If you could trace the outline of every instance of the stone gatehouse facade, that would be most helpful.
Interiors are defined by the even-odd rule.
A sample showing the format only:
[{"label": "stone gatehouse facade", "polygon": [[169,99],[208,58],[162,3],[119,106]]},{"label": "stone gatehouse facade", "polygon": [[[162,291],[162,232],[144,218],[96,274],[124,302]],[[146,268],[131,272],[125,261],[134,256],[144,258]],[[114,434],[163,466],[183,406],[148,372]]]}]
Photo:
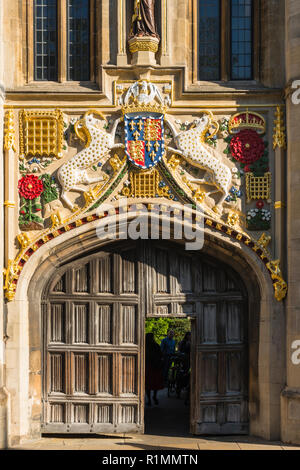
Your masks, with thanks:
[{"label": "stone gatehouse facade", "polygon": [[[8,447],[45,433],[144,432],[144,320],[148,317],[192,318],[191,434],[246,434],[300,445],[300,345],[299,288],[300,158],[299,123],[300,45],[300,4],[291,0],[162,0],[137,2],[130,0],[10,0],[0,4],[0,128],[2,171],[0,177],[0,215],[1,221],[0,264],[4,277],[0,306],[0,447]],[[129,225],[137,219],[148,228],[155,219],[158,229],[153,240],[134,240],[128,236]],[[187,226],[204,236],[203,249],[186,251]],[[190,209],[188,220],[181,219],[182,211],[188,205]],[[111,230],[117,231],[119,237],[111,237]]]}]

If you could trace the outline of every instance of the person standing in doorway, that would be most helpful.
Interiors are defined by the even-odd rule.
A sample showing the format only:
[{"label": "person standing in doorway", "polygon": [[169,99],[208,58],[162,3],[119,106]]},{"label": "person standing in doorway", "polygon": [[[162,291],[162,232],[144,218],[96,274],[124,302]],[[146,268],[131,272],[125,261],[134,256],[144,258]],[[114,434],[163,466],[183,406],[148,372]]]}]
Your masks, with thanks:
[{"label": "person standing in doorway", "polygon": [[151,391],[153,391],[153,400],[156,405],[158,405],[157,392],[163,388],[162,361],[162,354],[159,345],[155,342],[153,333],[149,333],[146,335],[145,352],[145,385],[146,393],[148,401],[147,405],[150,406],[152,405],[151,398]]},{"label": "person standing in doorway", "polygon": [[175,348],[174,331],[172,330],[168,330],[167,335],[161,342],[161,351],[163,355],[163,372],[164,382],[167,383],[168,379],[168,374],[170,366],[171,360],[171,356],[175,354]]}]

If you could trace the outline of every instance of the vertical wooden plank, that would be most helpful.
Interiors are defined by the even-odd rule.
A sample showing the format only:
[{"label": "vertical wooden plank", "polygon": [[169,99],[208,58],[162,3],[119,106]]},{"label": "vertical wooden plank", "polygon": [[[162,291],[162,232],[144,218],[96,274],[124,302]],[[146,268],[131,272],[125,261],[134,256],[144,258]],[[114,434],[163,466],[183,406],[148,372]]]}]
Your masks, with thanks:
[{"label": "vertical wooden plank", "polygon": [[73,353],[74,369],[74,393],[84,393],[84,394],[88,393],[88,373],[89,369],[88,358],[88,353]]},{"label": "vertical wooden plank", "polygon": [[113,305],[109,305],[95,304],[96,312],[95,332],[96,336],[96,343],[101,344],[111,344],[116,341],[113,340],[114,328],[114,323],[112,319],[113,313]]},{"label": "vertical wooden plank", "polygon": [[88,373],[89,381],[88,392],[90,395],[94,395],[97,393],[98,385],[98,366],[96,363],[97,361],[95,352],[89,352],[88,355],[88,369],[89,375]]},{"label": "vertical wooden plank", "polygon": [[65,343],[65,303],[52,303],[51,305],[50,314],[48,319],[49,329],[49,336],[48,341],[52,343]]},{"label": "vertical wooden plank", "polygon": [[89,291],[89,287],[90,269],[89,263],[74,269],[74,288],[74,292],[79,293],[86,293]]},{"label": "vertical wooden plank", "polygon": [[65,330],[66,344],[68,345],[72,344],[73,340],[72,341],[73,334],[73,330],[72,311],[72,305],[70,301],[68,300],[66,300],[65,307]]},{"label": "vertical wooden plank", "polygon": [[97,293],[109,293],[116,292],[115,287],[117,289],[118,285],[117,278],[115,281],[115,271],[114,271],[116,262],[118,266],[118,256],[110,255],[106,255],[101,257],[97,260],[97,268],[98,286]]},{"label": "vertical wooden plank", "polygon": [[[142,319],[143,315],[147,316],[155,313],[155,307],[153,297],[155,291],[156,275],[154,268],[155,264],[155,248],[148,244],[144,243],[139,245],[138,277],[139,281],[138,287],[139,291],[139,299],[144,298],[144,303],[139,302],[139,311]],[[143,306],[145,307],[144,312],[146,313],[142,313]]]},{"label": "vertical wooden plank", "polygon": [[199,368],[200,370],[199,361],[199,352],[197,346],[199,345],[201,332],[199,324],[200,321],[201,303],[197,301],[195,308],[196,314],[196,318],[191,318],[192,324],[191,333],[191,366],[190,389],[190,432],[193,434],[197,432],[197,423],[200,419],[200,394],[201,386]]},{"label": "vertical wooden plank", "polygon": [[[138,306],[137,329],[138,333],[137,342],[139,346],[139,352],[138,369],[137,371],[139,379],[138,384],[138,395],[140,411],[140,418],[139,423],[141,432],[144,432],[144,410],[145,402],[144,404],[145,396],[145,321],[147,312],[153,312],[153,295],[146,296],[146,292],[150,291],[151,294],[153,290],[151,282],[147,282],[146,270],[144,264],[146,243],[143,244],[145,245],[141,247],[138,256],[137,268],[138,270]],[[150,299],[150,304],[148,303]]]},{"label": "vertical wooden plank", "polygon": [[121,334],[122,332],[121,341],[122,344],[137,344],[137,326],[138,319],[136,306],[124,305],[120,305],[121,311]]},{"label": "vertical wooden plank", "polygon": [[133,355],[122,355],[121,360],[121,394],[130,395],[137,395],[137,357]]},{"label": "vertical wooden plank", "polygon": [[116,253],[114,253],[113,258],[113,271],[112,269],[113,277],[113,290],[114,294],[119,295],[122,293],[122,259],[120,254]]},{"label": "vertical wooden plank", "polygon": [[217,338],[217,304],[209,304],[205,303],[203,306],[202,315],[202,336],[201,341],[206,344],[211,343],[217,343],[218,339]]},{"label": "vertical wooden plank", "polygon": [[69,352],[66,352],[65,361],[65,373],[66,393],[68,395],[74,395],[74,355],[71,351],[67,351]]},{"label": "vertical wooden plank", "polygon": [[155,270],[153,274],[156,278],[157,282],[156,283],[156,293],[166,293],[170,292],[169,281],[169,255],[167,251],[158,249],[156,253],[156,259]]},{"label": "vertical wooden plank", "polygon": [[228,302],[227,305],[226,331],[226,341],[229,343],[239,343],[243,342],[242,325],[242,319],[241,304],[236,302]]},{"label": "vertical wooden plank", "polygon": [[107,394],[112,394],[112,383],[113,379],[112,372],[112,354],[98,354],[97,357],[98,382],[98,393]]},{"label": "vertical wooden plank", "polygon": [[123,253],[121,261],[121,265],[120,274],[122,279],[121,282],[122,289],[122,293],[136,293],[137,289],[137,273],[136,251],[129,250]]},{"label": "vertical wooden plank", "polygon": [[73,342],[79,344],[88,343],[89,323],[89,304],[85,303],[85,304],[74,303],[73,306]]}]

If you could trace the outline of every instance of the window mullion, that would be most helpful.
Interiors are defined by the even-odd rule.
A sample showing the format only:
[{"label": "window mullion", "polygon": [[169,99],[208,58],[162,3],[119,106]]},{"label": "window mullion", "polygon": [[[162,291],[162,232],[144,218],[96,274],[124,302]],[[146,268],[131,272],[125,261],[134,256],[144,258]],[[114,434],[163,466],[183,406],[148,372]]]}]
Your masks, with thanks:
[{"label": "window mullion", "polygon": [[58,66],[59,64],[58,71],[58,78],[61,83],[67,81],[67,0],[58,0]]},{"label": "window mullion", "polygon": [[35,16],[34,11],[35,7],[34,3],[27,0],[26,4],[27,22],[26,26],[27,32],[27,62],[28,60],[27,67],[27,82],[33,81],[35,77],[34,68],[35,70],[35,37],[34,26]]},{"label": "window mullion", "polygon": [[220,47],[221,53],[221,80],[226,81],[230,80],[230,0],[222,0],[221,7],[221,43]]},{"label": "window mullion", "polygon": [[253,76],[254,80],[259,81],[260,79],[259,71],[260,55],[260,4],[260,0],[254,0],[253,5],[253,37],[252,39],[253,43],[252,47],[253,59]]},{"label": "window mullion", "polygon": [[95,81],[95,22],[95,0],[90,0],[90,52],[90,79],[91,81]]}]

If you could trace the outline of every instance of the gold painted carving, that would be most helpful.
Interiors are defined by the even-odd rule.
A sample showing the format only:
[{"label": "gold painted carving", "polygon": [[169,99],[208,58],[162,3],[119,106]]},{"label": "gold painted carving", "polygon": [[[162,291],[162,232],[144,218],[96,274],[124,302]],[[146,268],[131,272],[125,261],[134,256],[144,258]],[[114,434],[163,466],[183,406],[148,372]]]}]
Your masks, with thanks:
[{"label": "gold painted carving", "polygon": [[126,156],[122,161],[116,153],[109,161],[109,163],[111,166],[115,174],[116,173],[124,166],[124,165],[126,158]]},{"label": "gold painted carving", "polygon": [[280,201],[278,201],[274,203],[274,208],[277,210],[286,208],[286,204]]},{"label": "gold painted carving", "polygon": [[165,114],[166,110],[166,107],[160,104],[152,103],[154,104],[143,104],[136,102],[133,103],[133,104],[125,106],[122,107],[122,112],[124,113],[122,114],[142,112],[141,113],[147,112],[160,113]]},{"label": "gold painted carving", "polygon": [[227,218],[227,222],[229,226],[234,227],[240,225],[240,217],[239,213],[238,213],[234,211],[230,211],[228,214]]},{"label": "gold painted carving", "polygon": [[31,239],[29,235],[27,233],[23,232],[17,236],[17,238],[20,244],[22,249],[26,248],[31,243]]},{"label": "gold painted carving", "polygon": [[267,264],[267,267],[271,274],[271,278],[276,282],[274,283],[275,295],[276,300],[281,301],[286,297],[288,288],[287,284],[283,279],[280,267],[280,260],[275,260],[277,261],[272,261]]},{"label": "gold painted carving", "polygon": [[172,155],[168,162],[168,166],[173,170],[175,171],[181,163],[181,157],[180,157],[176,155]]},{"label": "gold painted carving", "polygon": [[8,301],[12,301],[14,299],[15,293],[16,282],[18,279],[18,267],[16,261],[10,260],[9,259],[7,268],[3,270],[4,280],[4,285],[5,295]]},{"label": "gold painted carving", "polygon": [[23,157],[43,156],[55,158],[62,158],[63,142],[63,116],[61,111],[57,109],[54,111],[27,111],[23,110],[20,114],[20,152]]},{"label": "gold painted carving", "polygon": [[14,114],[12,110],[6,111],[5,118],[4,141],[4,150],[8,150],[6,151],[12,150],[16,153],[15,142],[15,137],[14,118]]},{"label": "gold painted carving", "polygon": [[262,248],[264,250],[268,247],[272,239],[272,237],[271,236],[264,233],[263,233],[259,239],[257,243],[261,249]]},{"label": "gold painted carving", "polygon": [[160,187],[160,182],[161,180],[159,172],[155,169],[150,171],[136,172],[131,172],[129,177],[130,179],[130,185],[126,186],[122,189],[122,195],[127,197],[144,198],[155,198],[157,195],[161,197],[166,197],[171,200],[172,195],[169,194],[170,189],[169,186]]},{"label": "gold painted carving", "polygon": [[286,129],[284,125],[284,113],[281,107],[279,106],[278,105],[276,111],[275,116],[276,118],[274,122],[275,126],[274,128],[273,143],[273,147],[274,151],[277,148],[286,149]]},{"label": "gold painted carving", "polygon": [[95,201],[96,201],[97,197],[97,195],[92,187],[90,190],[85,192],[84,194],[85,202],[85,207],[87,207]]},{"label": "gold painted carving", "polygon": [[51,228],[56,228],[62,225],[63,223],[63,219],[59,211],[54,212],[56,213],[51,214],[51,218],[52,226]]},{"label": "gold painted carving", "polygon": [[195,189],[191,183],[188,179],[188,178],[184,176],[181,180],[185,183],[192,193],[192,197],[198,202],[200,203],[204,202],[206,196],[206,192],[203,191],[199,189]]},{"label": "gold painted carving", "polygon": [[156,53],[158,51],[159,41],[157,38],[151,37],[134,37],[128,41],[129,45],[129,49],[132,54],[140,51]]},{"label": "gold painted carving", "polygon": [[10,208],[14,208],[16,207],[16,203],[12,201],[8,201],[8,200],[4,202],[4,206]]},{"label": "gold painted carving", "polygon": [[261,200],[259,199],[268,200],[271,198],[271,186],[272,176],[270,172],[268,172],[262,177],[257,177],[252,173],[246,173],[246,184],[247,202],[250,202],[252,200]]},{"label": "gold painted carving", "polygon": [[265,118],[261,115],[255,112],[251,112],[250,113],[248,109],[244,112],[240,112],[236,114],[230,119],[229,124],[229,133],[233,134],[243,129],[253,129],[260,134],[264,134],[266,131],[266,122]]}]

